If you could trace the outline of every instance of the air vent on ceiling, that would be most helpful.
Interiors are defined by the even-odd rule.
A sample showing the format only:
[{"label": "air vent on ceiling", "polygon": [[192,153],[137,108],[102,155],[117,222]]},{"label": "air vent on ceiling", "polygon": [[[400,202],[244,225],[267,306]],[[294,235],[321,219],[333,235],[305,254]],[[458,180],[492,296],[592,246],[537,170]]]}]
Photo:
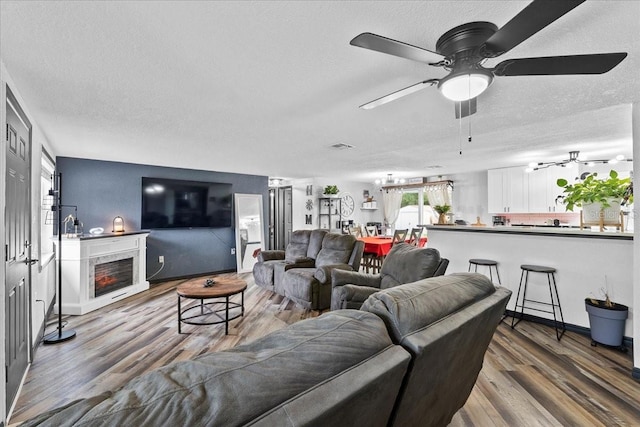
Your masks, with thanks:
[{"label": "air vent on ceiling", "polygon": [[353,149],[354,147],[355,146],[343,143],[337,143],[330,146],[332,148],[340,150]]},{"label": "air vent on ceiling", "polygon": [[440,165],[430,165],[425,167],[427,168],[425,169],[439,169],[444,167]]}]

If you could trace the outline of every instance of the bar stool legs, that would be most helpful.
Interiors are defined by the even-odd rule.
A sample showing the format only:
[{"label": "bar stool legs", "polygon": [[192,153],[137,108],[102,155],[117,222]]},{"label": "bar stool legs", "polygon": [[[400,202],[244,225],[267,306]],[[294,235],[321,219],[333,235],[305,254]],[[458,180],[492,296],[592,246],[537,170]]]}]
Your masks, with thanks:
[{"label": "bar stool legs", "polygon": [[473,258],[469,260],[468,272],[470,272],[473,264],[474,268],[474,272],[478,272],[478,265],[484,266],[488,267],[489,278],[493,283],[492,266],[495,270],[496,276],[497,276],[498,284],[501,285],[501,281],[498,270],[497,265],[497,261],[486,259],[477,259]]},{"label": "bar stool legs", "polygon": [[[516,299],[516,304],[514,310],[514,314],[511,325],[512,330],[523,318],[525,309],[533,310],[552,314],[556,333],[557,340],[560,341],[566,329],[558,294],[557,286],[554,273],[557,269],[550,267],[531,265],[521,265],[522,273]],[[551,302],[540,301],[527,298],[527,289],[529,272],[540,273],[546,274],[548,283]],[[552,310],[546,310],[529,306],[528,307],[526,302],[550,306]],[[521,290],[522,292],[522,303],[519,305]],[[559,321],[556,312],[557,307],[560,319]],[[520,308],[520,312],[518,317],[518,308]]]}]

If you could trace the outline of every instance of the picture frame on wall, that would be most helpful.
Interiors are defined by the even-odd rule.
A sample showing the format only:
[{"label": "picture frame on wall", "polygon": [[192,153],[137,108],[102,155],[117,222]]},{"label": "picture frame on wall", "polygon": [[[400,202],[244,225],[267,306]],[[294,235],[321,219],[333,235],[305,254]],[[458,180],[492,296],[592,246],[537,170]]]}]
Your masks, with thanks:
[{"label": "picture frame on wall", "polygon": [[306,188],[306,195],[308,196],[312,196],[313,194],[313,190],[312,185],[307,185]]}]

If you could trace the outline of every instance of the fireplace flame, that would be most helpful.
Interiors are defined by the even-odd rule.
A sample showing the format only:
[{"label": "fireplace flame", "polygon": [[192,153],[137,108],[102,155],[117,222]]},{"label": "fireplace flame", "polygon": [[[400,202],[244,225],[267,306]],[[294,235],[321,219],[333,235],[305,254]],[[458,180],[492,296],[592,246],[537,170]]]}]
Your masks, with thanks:
[{"label": "fireplace flame", "polygon": [[110,286],[116,283],[118,280],[117,278],[109,275],[105,275],[97,278],[95,280],[96,287],[101,288]]}]

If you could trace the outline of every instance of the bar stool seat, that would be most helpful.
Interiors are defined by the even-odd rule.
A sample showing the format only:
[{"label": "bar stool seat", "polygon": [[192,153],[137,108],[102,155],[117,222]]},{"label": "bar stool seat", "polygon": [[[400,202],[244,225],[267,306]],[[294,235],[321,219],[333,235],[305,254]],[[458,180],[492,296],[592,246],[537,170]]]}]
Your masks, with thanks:
[{"label": "bar stool seat", "polygon": [[497,278],[499,284],[501,285],[501,281],[497,267],[498,263],[497,261],[489,259],[475,258],[471,258],[473,259],[469,259],[469,263],[468,270],[470,273],[472,265],[475,267],[474,272],[478,272],[478,266],[484,266],[488,267],[490,280],[493,282],[492,267],[494,267]]},{"label": "bar stool seat", "polygon": [[[556,269],[552,267],[527,264],[521,265],[521,277],[517,295],[511,327],[513,329],[523,318],[525,309],[533,310],[553,314],[553,320],[558,342],[566,330],[566,326],[564,321],[555,278]],[[527,289],[529,274],[530,273],[541,273],[546,274],[548,283],[551,302],[527,299]],[[532,303],[550,306],[551,310],[546,310],[529,306],[526,303]],[[519,303],[521,290],[523,295],[521,304]],[[518,319],[516,320],[518,313],[518,307],[520,307],[520,314]],[[556,313],[556,307],[559,312],[559,321]],[[524,283],[524,290],[522,288]]]},{"label": "bar stool seat", "polygon": [[543,266],[535,265],[523,264],[525,265],[521,265],[521,269],[534,272],[547,273],[554,273],[558,270],[554,269],[556,268]]}]

